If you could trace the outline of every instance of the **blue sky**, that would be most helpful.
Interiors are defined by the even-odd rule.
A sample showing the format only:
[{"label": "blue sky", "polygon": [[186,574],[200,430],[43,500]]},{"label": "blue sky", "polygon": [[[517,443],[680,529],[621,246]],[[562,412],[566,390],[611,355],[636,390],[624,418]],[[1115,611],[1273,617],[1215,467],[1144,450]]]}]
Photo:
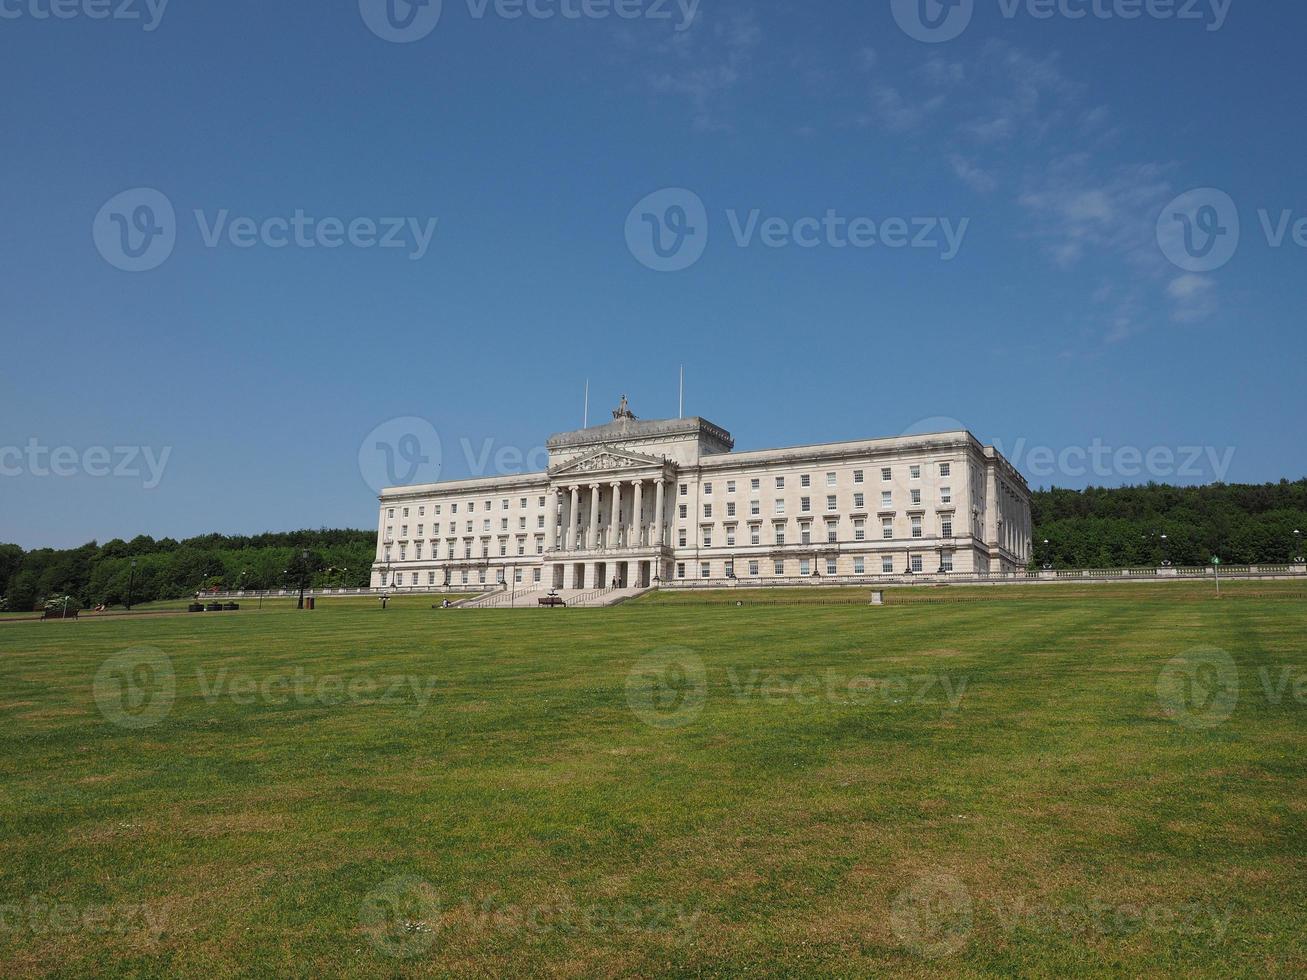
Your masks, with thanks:
[{"label": "blue sky", "polygon": [[[955,419],[1011,454],[1036,485],[1277,480],[1306,473],[1303,304],[1307,237],[1302,118],[1302,5],[1201,0],[1186,18],[1122,17],[1130,3],[1052,5],[980,0],[950,11],[925,1],[959,36],[929,44],[912,36],[916,2],[733,3],[623,0],[626,19],[576,0],[536,0],[537,17],[470,0],[417,9],[396,0],[391,25],[412,14],[425,36],[386,41],[384,0],[289,4],[139,0],[102,20],[100,0],[66,0],[65,18],[45,17],[51,0],[0,0],[0,79],[4,81],[0,259],[0,540],[55,547],[128,536],[374,524],[379,439],[447,479],[519,468],[552,432],[578,426],[588,377],[595,419],[626,392],[641,417],[675,415],[679,364],[687,367],[687,409],[731,429],[740,449],[903,433]],[[690,249],[680,271],[656,271],[653,230]],[[173,220],[139,223],[142,187],[167,200]],[[128,246],[159,244],[165,257],[149,271],[129,271]],[[1185,219],[1218,248],[1175,255]],[[302,248],[288,229],[299,213],[305,241],[342,244]]]}]

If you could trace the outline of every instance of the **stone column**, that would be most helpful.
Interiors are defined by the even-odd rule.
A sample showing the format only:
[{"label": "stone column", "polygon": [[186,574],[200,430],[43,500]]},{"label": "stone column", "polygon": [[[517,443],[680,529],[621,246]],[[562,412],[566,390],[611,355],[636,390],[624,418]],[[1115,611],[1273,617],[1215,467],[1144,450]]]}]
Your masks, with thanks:
[{"label": "stone column", "polygon": [[632,523],[634,539],[629,542],[629,546],[635,548],[641,548],[644,542],[643,503],[643,481],[635,480],[634,487],[633,519]]},{"label": "stone column", "polygon": [[598,534],[599,524],[600,484],[589,484],[590,502],[590,523],[586,533],[586,545],[588,549],[596,549],[599,545]]},{"label": "stone column", "polygon": [[664,541],[665,493],[666,480],[659,477],[656,481],[655,508],[654,521],[655,547],[662,548]]},{"label": "stone column", "polygon": [[557,550],[559,535],[559,509],[561,505],[561,491],[556,488],[550,488],[547,494],[546,499],[548,506],[546,517],[547,534],[546,545],[548,551]]},{"label": "stone column", "polygon": [[565,533],[564,537],[566,550],[570,552],[576,549],[576,527],[579,504],[579,486],[570,486],[570,501],[566,513]]},{"label": "stone column", "polygon": [[621,495],[622,482],[615,481],[611,484],[612,494],[610,517],[609,541],[608,545],[610,549],[616,549],[620,547],[621,537]]},{"label": "stone column", "polygon": [[999,542],[998,534],[999,504],[996,469],[994,465],[986,464],[985,532],[985,540],[988,545],[997,546]]}]

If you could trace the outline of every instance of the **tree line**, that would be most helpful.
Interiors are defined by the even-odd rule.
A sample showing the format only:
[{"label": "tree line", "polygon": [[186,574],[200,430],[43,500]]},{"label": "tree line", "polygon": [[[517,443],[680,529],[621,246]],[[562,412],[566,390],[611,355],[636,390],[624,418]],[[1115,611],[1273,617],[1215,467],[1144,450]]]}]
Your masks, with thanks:
[{"label": "tree line", "polygon": [[[80,605],[123,605],[130,592],[133,603],[185,597],[205,588],[246,589],[298,588],[301,577],[311,588],[368,586],[375,552],[375,530],[324,529],[242,536],[212,534],[181,540],[144,536],[69,549],[24,550],[15,544],[0,544],[0,596],[8,610],[30,610],[49,600],[70,596]],[[1126,488],[1042,489],[1033,494],[1034,551],[1032,568],[1048,563],[1058,568],[1144,567],[1170,561],[1177,566],[1207,564],[1214,555],[1231,564],[1284,563],[1303,553],[1293,531],[1307,532],[1307,480],[1274,484],[1183,487],[1154,484]]]}]

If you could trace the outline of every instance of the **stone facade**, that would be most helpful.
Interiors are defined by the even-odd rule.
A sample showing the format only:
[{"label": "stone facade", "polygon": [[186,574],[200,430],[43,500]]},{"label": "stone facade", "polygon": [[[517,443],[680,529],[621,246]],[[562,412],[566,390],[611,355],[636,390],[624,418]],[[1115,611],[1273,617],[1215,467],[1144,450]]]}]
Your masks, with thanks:
[{"label": "stone facade", "polygon": [[547,472],[383,490],[372,587],[481,587],[507,580],[525,588],[637,587],[675,579],[753,582],[873,578],[884,574],[1006,572],[1026,567],[1031,555],[1030,490],[1021,475],[997,452],[963,431],[735,453],[729,432],[701,418],[640,421],[623,401],[609,424],[556,435],[549,440]]}]

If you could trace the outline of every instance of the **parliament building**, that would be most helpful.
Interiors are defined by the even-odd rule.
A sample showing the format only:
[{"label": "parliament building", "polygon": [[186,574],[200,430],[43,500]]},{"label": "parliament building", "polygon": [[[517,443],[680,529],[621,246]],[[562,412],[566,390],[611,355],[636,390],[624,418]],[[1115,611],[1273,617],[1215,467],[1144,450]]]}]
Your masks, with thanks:
[{"label": "parliament building", "polygon": [[549,469],[545,472],[386,489],[380,496],[377,554],[372,576],[373,588],[481,588],[502,582],[526,589],[634,588],[690,582],[749,585],[871,582],[882,576],[999,573],[1025,568],[1031,555],[1030,490],[1025,480],[1004,457],[965,430],[735,453],[730,432],[702,418],[639,420],[623,398],[610,423],[556,435],[547,442]]}]

